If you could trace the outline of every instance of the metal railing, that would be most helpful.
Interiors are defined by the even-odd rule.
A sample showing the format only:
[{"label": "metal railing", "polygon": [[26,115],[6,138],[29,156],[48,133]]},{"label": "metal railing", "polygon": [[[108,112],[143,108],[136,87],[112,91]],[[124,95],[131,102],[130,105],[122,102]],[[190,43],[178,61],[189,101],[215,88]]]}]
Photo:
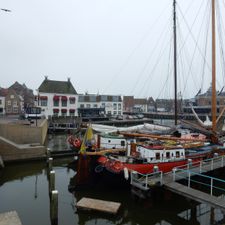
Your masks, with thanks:
[{"label": "metal railing", "polygon": [[[216,153],[215,156],[212,158],[207,159],[200,161],[192,162],[191,158],[188,163],[184,165],[176,167],[173,169],[178,169],[195,170],[196,173],[198,171],[200,173],[206,172],[207,171],[203,169],[210,166],[210,170],[217,169],[215,168],[224,167],[225,165],[225,155],[219,156]],[[220,164],[219,167],[218,167],[218,163]],[[215,166],[216,164],[217,166],[217,167]]]},{"label": "metal railing", "polygon": [[[163,175],[162,171],[156,171],[152,173],[147,174],[143,174],[136,171],[131,171],[131,185],[136,186],[144,190],[148,190],[149,189],[149,185],[154,185],[159,182],[161,186],[163,183]],[[151,182],[152,180],[152,184]]]},{"label": "metal railing", "polygon": [[[193,172],[189,170],[182,170],[178,169],[180,170],[174,170],[174,179],[176,176],[183,179],[187,179],[188,183],[187,185],[190,189],[191,185],[191,181],[192,183],[196,183],[210,188],[210,195],[213,195],[213,190],[217,189],[215,190],[221,191],[225,193],[225,188],[220,187],[223,186],[225,187],[225,180],[224,180],[217,178],[205,175],[198,173]],[[205,178],[205,182],[198,181],[190,177],[197,176],[204,178]],[[182,176],[182,172],[181,174],[180,171],[183,172],[184,176]],[[215,187],[215,182],[217,182],[217,184]],[[188,174],[188,176],[185,175]],[[177,173],[178,171],[179,173]]]}]

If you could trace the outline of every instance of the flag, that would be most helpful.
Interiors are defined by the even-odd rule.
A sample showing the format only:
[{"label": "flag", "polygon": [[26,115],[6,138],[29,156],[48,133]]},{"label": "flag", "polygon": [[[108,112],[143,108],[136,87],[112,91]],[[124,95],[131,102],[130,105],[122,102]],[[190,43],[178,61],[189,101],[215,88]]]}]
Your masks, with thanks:
[{"label": "flag", "polygon": [[94,138],[93,131],[91,127],[89,125],[86,131],[81,145],[79,153],[80,152],[82,154],[84,154],[85,153],[87,148],[92,146],[92,141]]}]

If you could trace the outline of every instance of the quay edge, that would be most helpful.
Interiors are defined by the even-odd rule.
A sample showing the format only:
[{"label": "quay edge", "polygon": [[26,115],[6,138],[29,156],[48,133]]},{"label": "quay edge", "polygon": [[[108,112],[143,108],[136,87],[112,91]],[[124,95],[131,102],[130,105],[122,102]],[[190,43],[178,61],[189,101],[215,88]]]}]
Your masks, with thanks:
[{"label": "quay edge", "polygon": [[42,120],[39,120],[37,124],[32,124],[22,120],[14,121],[8,121],[6,122],[2,120],[0,122],[0,154],[4,163],[11,162],[20,161],[33,160],[37,160],[46,159],[46,154],[47,150],[44,144],[46,139],[48,127],[48,123],[46,119]]}]

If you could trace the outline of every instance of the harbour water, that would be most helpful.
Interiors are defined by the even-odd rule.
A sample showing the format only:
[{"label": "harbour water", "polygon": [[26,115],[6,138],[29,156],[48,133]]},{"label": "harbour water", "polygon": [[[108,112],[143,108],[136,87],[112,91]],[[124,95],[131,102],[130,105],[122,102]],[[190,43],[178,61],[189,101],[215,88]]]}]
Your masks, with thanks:
[{"label": "harbour water", "polygon": [[[206,205],[197,203],[167,191],[160,189],[156,190],[148,199],[142,199],[132,194],[131,190],[118,189],[112,188],[91,187],[84,189],[74,191],[69,188],[73,181],[76,171],[66,166],[73,159],[54,160],[54,169],[56,173],[56,188],[59,192],[59,204],[58,225],[72,225],[76,224],[83,225],[90,225],[94,224],[101,225],[106,224],[129,225],[176,225],[184,224],[197,225],[224,224],[225,222],[223,215],[219,209],[213,209]],[[17,211],[23,225],[51,225],[48,188],[47,169],[46,162],[30,162],[11,165],[7,165],[0,173],[0,213],[13,210]],[[77,211],[75,204],[83,197],[90,197],[105,200],[121,202],[122,206],[117,216],[108,215],[103,213]],[[54,135],[49,138],[48,146],[56,150],[65,149],[67,146],[64,141],[67,135]]]}]

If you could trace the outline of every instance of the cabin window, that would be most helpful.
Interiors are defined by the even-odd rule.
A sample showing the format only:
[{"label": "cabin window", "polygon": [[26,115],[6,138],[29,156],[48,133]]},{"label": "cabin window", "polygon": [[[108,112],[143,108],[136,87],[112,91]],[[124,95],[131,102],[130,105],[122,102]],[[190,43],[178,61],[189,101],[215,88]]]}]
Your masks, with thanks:
[{"label": "cabin window", "polygon": [[121,146],[125,146],[125,141],[123,141],[125,140],[121,141]]},{"label": "cabin window", "polygon": [[172,152],[171,156],[173,157],[174,155]]},{"label": "cabin window", "polygon": [[182,157],[184,155],[182,151],[181,154]]},{"label": "cabin window", "polygon": [[170,158],[170,152],[166,152],[166,158]]},{"label": "cabin window", "polygon": [[176,158],[179,158],[180,156],[180,152],[178,151],[176,151]]},{"label": "cabin window", "polygon": [[111,140],[108,140],[108,143],[111,143]]},{"label": "cabin window", "polygon": [[156,159],[159,160],[160,158],[160,153],[156,153]]}]

